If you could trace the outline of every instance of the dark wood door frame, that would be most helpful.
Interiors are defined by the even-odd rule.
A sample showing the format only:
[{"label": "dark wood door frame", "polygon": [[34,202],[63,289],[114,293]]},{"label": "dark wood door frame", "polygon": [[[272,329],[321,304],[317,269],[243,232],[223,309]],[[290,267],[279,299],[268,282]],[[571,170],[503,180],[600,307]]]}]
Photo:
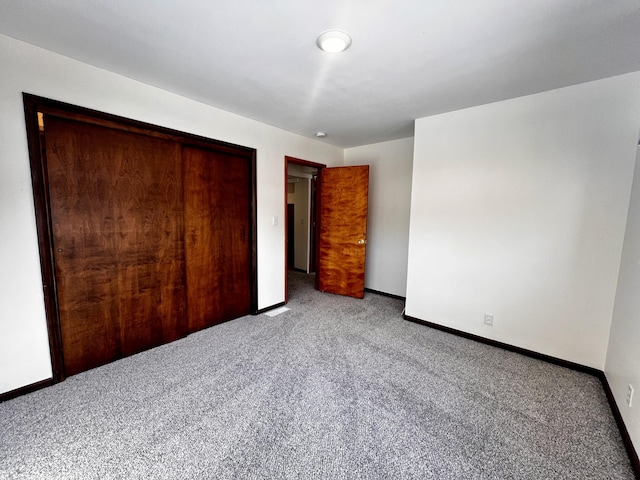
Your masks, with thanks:
[{"label": "dark wood door frame", "polygon": [[[288,168],[290,164],[317,168],[318,175],[328,165],[309,161],[289,156],[285,156],[284,169],[284,203],[285,213],[287,212],[288,196]],[[284,270],[285,296],[285,303],[287,303],[289,299],[288,290],[288,275],[287,254],[288,234],[286,226],[285,228],[285,240],[284,244],[285,254]],[[317,224],[317,218],[313,218],[312,221],[316,222],[316,236],[318,231]],[[316,195],[316,193],[312,191],[312,195]],[[314,241],[315,245],[317,246],[317,241]],[[311,255],[315,258],[317,256]]]},{"label": "dark wood door frame", "polygon": [[54,383],[61,381],[65,378],[58,302],[55,275],[51,213],[49,207],[49,187],[46,173],[47,163],[43,140],[43,130],[40,125],[41,114],[47,114],[155,137],[169,139],[180,143],[245,157],[250,161],[250,228],[249,236],[251,244],[251,313],[257,312],[258,301],[257,280],[257,207],[256,184],[256,149],[220,141],[106,113],[30,94],[23,93],[23,97],[34,201],[46,317]]}]

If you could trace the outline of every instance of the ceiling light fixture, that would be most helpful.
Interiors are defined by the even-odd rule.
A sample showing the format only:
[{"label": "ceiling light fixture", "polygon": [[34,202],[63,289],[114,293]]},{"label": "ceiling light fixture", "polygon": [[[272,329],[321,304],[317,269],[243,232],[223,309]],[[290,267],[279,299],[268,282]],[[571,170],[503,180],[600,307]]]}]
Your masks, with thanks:
[{"label": "ceiling light fixture", "polygon": [[318,138],[323,138],[327,137],[327,133],[320,131],[319,131],[314,135]]},{"label": "ceiling light fixture", "polygon": [[352,42],[351,37],[345,32],[338,30],[327,30],[318,36],[316,43],[321,50],[331,53],[338,53],[348,49]]}]

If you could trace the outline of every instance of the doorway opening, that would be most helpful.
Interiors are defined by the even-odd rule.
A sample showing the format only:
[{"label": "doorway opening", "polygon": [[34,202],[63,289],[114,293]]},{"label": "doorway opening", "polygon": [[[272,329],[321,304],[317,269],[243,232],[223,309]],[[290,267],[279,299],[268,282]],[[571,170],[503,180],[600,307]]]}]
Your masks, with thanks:
[{"label": "doorway opening", "polygon": [[285,161],[285,190],[284,194],[286,217],[285,240],[285,303],[289,302],[289,292],[288,285],[290,270],[307,273],[315,273],[317,269],[317,217],[318,207],[316,182],[320,172],[326,165],[286,156]]}]

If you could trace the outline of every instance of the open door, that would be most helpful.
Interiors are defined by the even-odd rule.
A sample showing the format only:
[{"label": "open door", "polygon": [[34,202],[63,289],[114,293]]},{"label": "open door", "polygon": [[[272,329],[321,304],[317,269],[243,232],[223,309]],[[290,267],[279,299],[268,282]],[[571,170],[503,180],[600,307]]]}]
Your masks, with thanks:
[{"label": "open door", "polygon": [[321,170],[318,183],[319,195],[318,271],[316,277],[316,288],[321,291],[359,298],[364,298],[364,282],[367,222],[369,166],[325,168]]}]

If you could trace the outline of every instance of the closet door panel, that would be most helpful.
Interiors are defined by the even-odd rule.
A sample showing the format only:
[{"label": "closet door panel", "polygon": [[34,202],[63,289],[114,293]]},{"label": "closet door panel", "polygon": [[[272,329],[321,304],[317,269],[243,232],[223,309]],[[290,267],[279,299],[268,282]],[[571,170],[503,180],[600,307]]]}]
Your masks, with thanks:
[{"label": "closet door panel", "polygon": [[118,291],[118,269],[115,260],[117,251],[113,210],[114,206],[108,188],[112,175],[110,167],[100,152],[85,138],[87,134],[80,123],[51,117],[46,117],[46,138],[47,164],[53,236],[53,248],[60,320],[66,374],[71,375],[117,359],[121,356]]},{"label": "closet door panel", "polygon": [[251,256],[250,213],[250,161],[244,157],[192,147],[185,146],[183,150],[185,226],[185,247],[189,330],[194,331],[250,313],[251,277],[250,260]]},{"label": "closet door panel", "polygon": [[184,276],[182,181],[179,144],[173,142],[53,116],[45,116],[45,132],[54,257],[65,372],[70,375],[146,349],[186,334]]},{"label": "closet door panel", "polygon": [[123,179],[121,193],[117,204],[120,260],[119,271],[122,347],[124,356],[180,338],[187,334],[185,312],[182,177],[179,144],[136,134],[133,149],[124,147],[125,151],[118,175]]}]

